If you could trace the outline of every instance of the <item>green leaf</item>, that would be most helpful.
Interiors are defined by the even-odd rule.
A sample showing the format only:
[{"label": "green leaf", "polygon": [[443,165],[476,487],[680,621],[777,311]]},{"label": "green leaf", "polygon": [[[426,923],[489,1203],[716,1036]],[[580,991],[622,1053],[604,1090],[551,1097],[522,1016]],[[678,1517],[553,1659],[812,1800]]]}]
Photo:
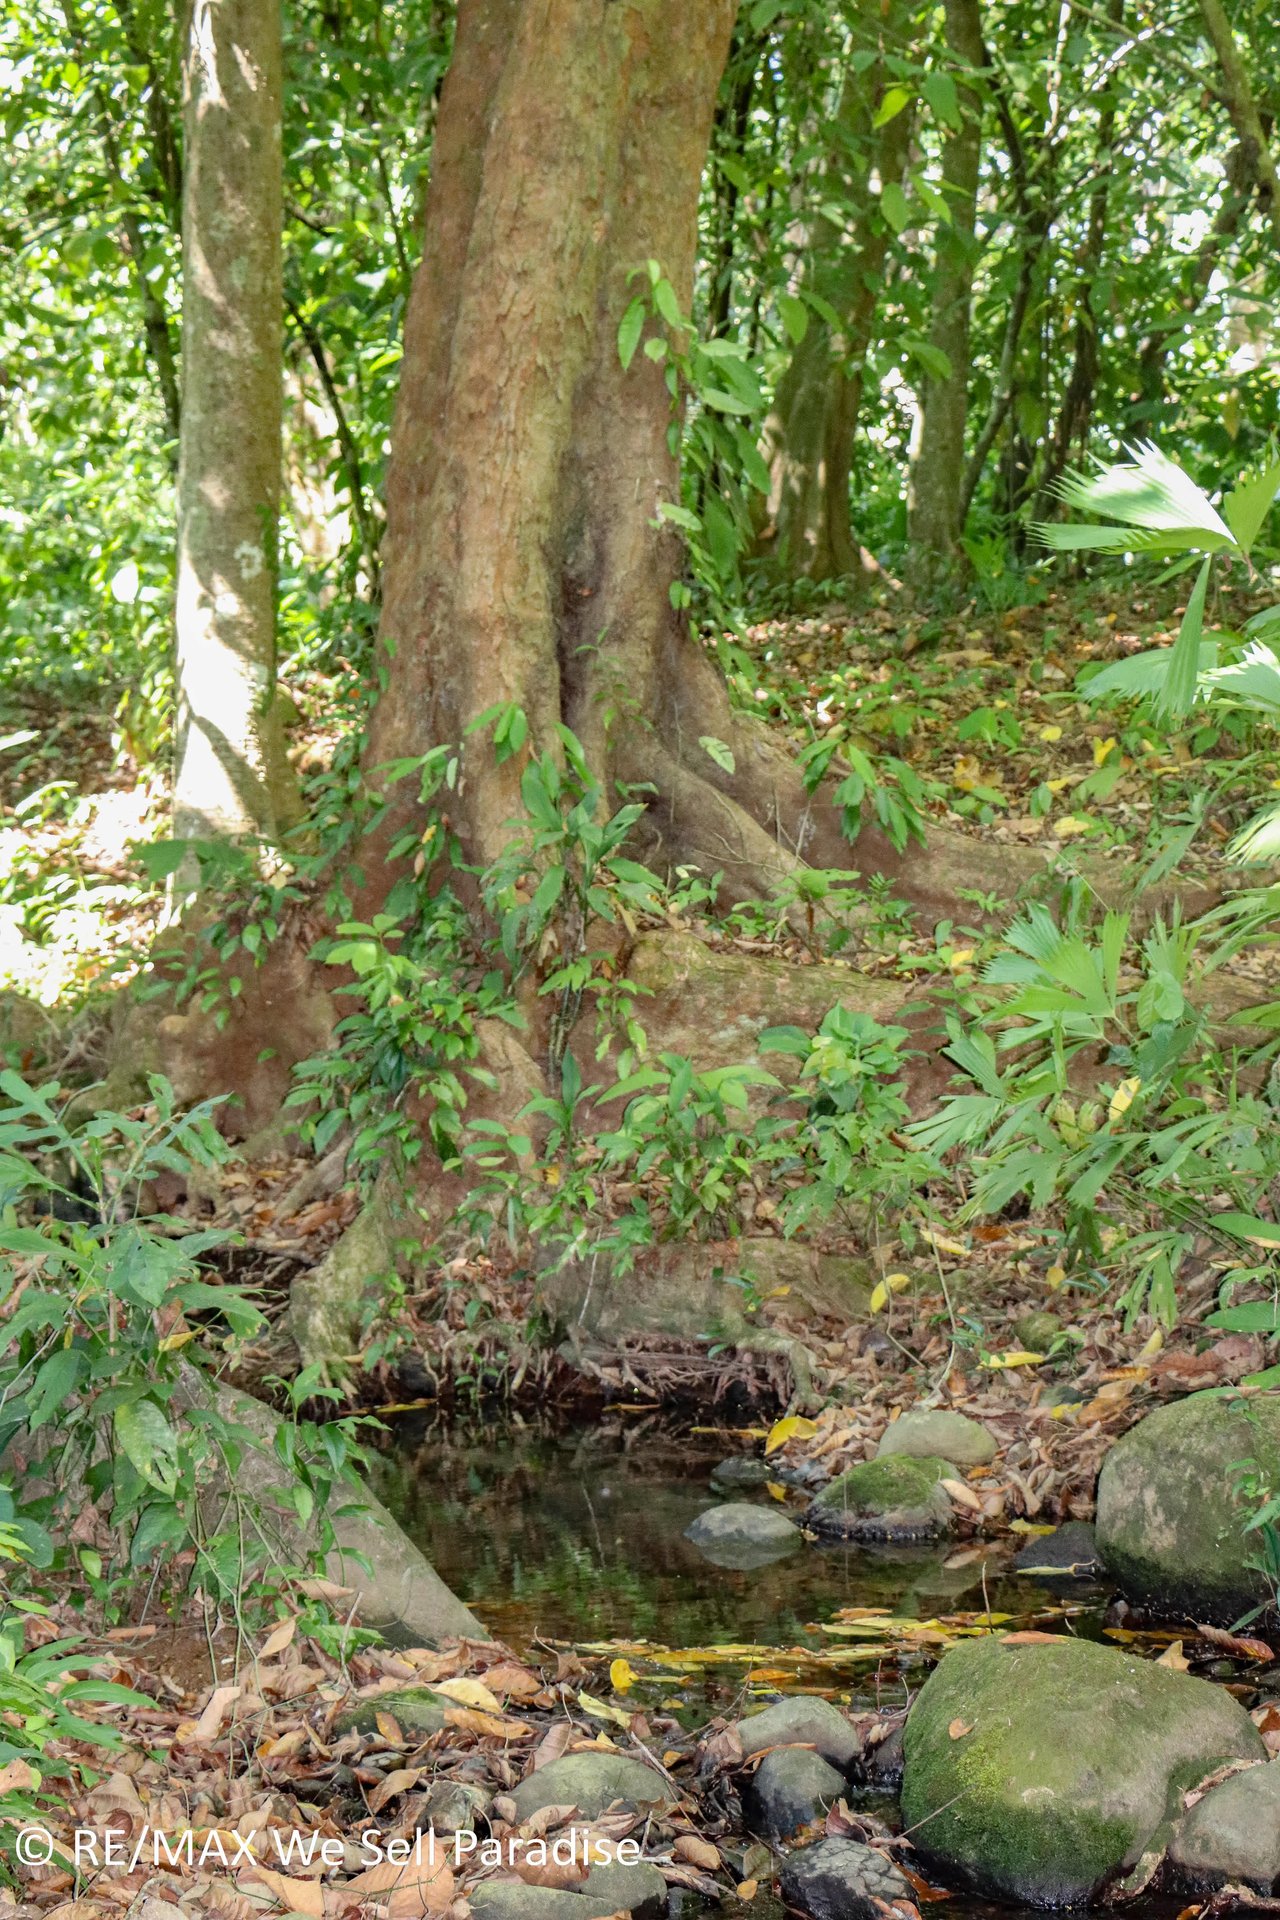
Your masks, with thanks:
[{"label": "green leaf", "polygon": [[1240,1212],[1230,1211],[1213,1216],[1213,1224],[1216,1229],[1238,1239],[1261,1242],[1270,1245],[1280,1245],[1280,1223],[1263,1219]]},{"label": "green leaf", "polygon": [[1218,1310],[1206,1317],[1205,1326],[1230,1332],[1250,1333],[1275,1331],[1280,1322],[1280,1305],[1275,1300],[1247,1303],[1239,1306]]},{"label": "green leaf", "polygon": [[1193,709],[1197,691],[1199,656],[1207,591],[1212,563],[1210,556],[1203,562],[1193,589],[1171,657],[1167,677],[1156,701],[1157,714],[1171,718],[1183,718]]},{"label": "green leaf", "polygon": [[620,322],[618,333],[618,348],[619,358],[624,371],[628,369],[633,359],[645,325],[646,311],[645,301],[637,297],[631,301]]},{"label": "green leaf", "polygon": [[803,300],[790,293],[780,293],[777,298],[779,313],[788,336],[794,345],[799,345],[807,332],[810,317],[809,310]]},{"label": "green leaf", "polygon": [[1244,477],[1227,496],[1223,506],[1224,517],[1242,550],[1249,553],[1280,490],[1280,461],[1276,461],[1253,475]]},{"label": "green leaf", "polygon": [[921,90],[935,116],[948,127],[957,128],[961,125],[958,91],[953,76],[947,72],[935,70],[927,73],[921,82]]},{"label": "green leaf", "polygon": [[161,1408],[152,1400],[143,1398],[116,1408],[113,1421],[116,1443],[141,1477],[164,1492],[172,1494],[177,1482],[177,1438]]},{"label": "green leaf", "polygon": [[735,772],[735,758],[732,750],[728,744],[713,736],[705,735],[699,737],[699,744],[709,756],[722,770],[731,775]]},{"label": "green leaf", "polygon": [[880,204],[884,217],[895,234],[901,234],[910,223],[910,210],[907,198],[900,184],[895,181],[889,181],[882,188]]},{"label": "green leaf", "polygon": [[900,86],[892,86],[886,90],[873,119],[873,128],[878,129],[889,123],[910,104],[912,97],[911,93]]},{"label": "green leaf", "polygon": [[28,1427],[36,1429],[65,1408],[65,1403],[72,1397],[86,1370],[86,1358],[83,1352],[74,1348],[59,1348],[38,1369],[28,1400]]}]

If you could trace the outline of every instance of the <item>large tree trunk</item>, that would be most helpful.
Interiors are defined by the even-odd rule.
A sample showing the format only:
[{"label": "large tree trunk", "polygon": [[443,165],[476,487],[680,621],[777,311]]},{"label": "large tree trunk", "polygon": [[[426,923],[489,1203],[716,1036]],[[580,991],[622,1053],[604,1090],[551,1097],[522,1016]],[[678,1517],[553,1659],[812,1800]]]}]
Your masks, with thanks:
[{"label": "large tree trunk", "polygon": [[803,282],[843,319],[839,334],[815,311],[780,381],[764,431],[762,453],[770,469],[771,487],[759,548],[782,578],[825,580],[858,573],[866,564],[852,524],[850,490],[854,442],[891,234],[878,199],[887,184],[901,185],[915,119],[910,106],[897,113],[875,134],[875,114],[888,81],[884,60],[886,38],[893,49],[901,42],[897,15],[885,22],[878,59],[872,66],[849,65],[835,121],[833,155],[818,197],[859,208],[853,232],[842,231],[823,213],[814,220]]},{"label": "large tree trunk", "polygon": [[[640,353],[624,372],[617,332],[645,260],[658,260],[686,309],[692,293],[699,186],[717,87],[735,11],[733,0],[713,0],[692,11],[673,0],[601,8],[597,0],[464,0],[440,114],[428,207],[426,249],[411,298],[388,489],[382,634],[384,691],[374,714],[366,762],[372,766],[465,738],[470,722],[496,703],[513,702],[529,719],[528,746],[498,767],[488,741],[467,744],[465,783],[449,814],[470,861],[491,862],[510,840],[527,754],[555,746],[557,725],[572,727],[603,781],[648,782],[655,790],[651,813],[671,856],[725,873],[730,892],[758,891],[792,863],[806,799],[782,752],[732,717],[716,672],[672,607],[670,589],[684,562],[678,538],[654,522],[660,503],[678,500],[679,480],[664,369]],[[720,770],[697,741],[710,733],[735,745],[735,772]]]},{"label": "large tree trunk", "polygon": [[181,429],[178,498],[176,839],[187,840],[277,834],[297,810],[275,702],[277,520],[281,480],[281,95],[281,26],[277,0],[193,0],[184,52],[183,307]]},{"label": "large tree trunk", "polygon": [[914,586],[928,589],[944,583],[960,563],[964,485],[976,204],[981,162],[982,97],[973,81],[986,62],[978,0],[945,0],[946,41],[958,82],[962,123],[944,142],[943,175],[952,221],[939,227],[930,342],[949,362],[949,372],[926,378],[919,446],[913,468],[909,523],[908,576]]}]

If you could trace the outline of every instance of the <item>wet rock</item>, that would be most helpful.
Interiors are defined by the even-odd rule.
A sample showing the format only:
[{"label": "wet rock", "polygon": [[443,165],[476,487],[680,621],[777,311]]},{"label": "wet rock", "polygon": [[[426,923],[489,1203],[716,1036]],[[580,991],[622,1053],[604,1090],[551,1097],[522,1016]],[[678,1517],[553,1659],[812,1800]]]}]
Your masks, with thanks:
[{"label": "wet rock", "polygon": [[818,1495],[805,1514],[806,1524],[818,1532],[841,1537],[908,1541],[935,1536],[948,1530],[952,1523],[952,1503],[939,1482],[958,1473],[947,1460],[898,1454],[861,1463],[829,1483]]},{"label": "wet rock", "polygon": [[1183,1878],[1198,1890],[1215,1888],[1227,1881],[1242,1881],[1268,1895],[1280,1876],[1280,1768],[1273,1762],[1236,1774],[1211,1790],[1185,1816],[1169,1850],[1169,1860]]},{"label": "wet rock", "polygon": [[728,1503],[711,1509],[698,1517],[685,1531],[685,1537],[713,1564],[736,1570],[746,1570],[768,1564],[795,1550],[803,1542],[799,1528],[776,1508],[744,1503]]},{"label": "wet rock", "polygon": [[901,1455],[950,1461],[961,1467],[988,1465],[996,1456],[996,1442],[990,1432],[977,1421],[952,1410],[920,1408],[906,1411],[886,1429],[877,1449],[877,1458]]},{"label": "wet rock", "polygon": [[783,1869],[780,1884],[785,1905],[815,1920],[882,1920],[885,1905],[901,1899],[912,1900],[912,1890],[902,1873],[878,1851],[844,1838],[827,1838],[790,1856]]},{"label": "wet rock", "polygon": [[897,1792],[901,1785],[904,1770],[903,1727],[899,1726],[891,1731],[886,1739],[866,1748],[862,1764],[862,1775],[867,1786],[876,1791]]},{"label": "wet rock", "polygon": [[737,1723],[737,1732],[744,1756],[749,1758],[770,1748],[791,1745],[811,1747],[825,1760],[847,1772],[861,1752],[861,1740],[855,1728],[832,1703],[818,1696],[794,1695],[780,1699],[765,1709]]},{"label": "wet rock", "polygon": [[439,1731],[445,1724],[445,1713],[449,1708],[457,1706],[457,1702],[426,1687],[408,1687],[401,1689],[389,1690],[357,1702],[336,1716],[332,1730],[339,1735],[351,1732],[374,1733],[379,1715],[391,1716],[404,1733],[425,1736]]},{"label": "wet rock", "polygon": [[512,1795],[520,1822],[547,1806],[574,1806],[584,1819],[594,1819],[616,1801],[637,1810],[669,1802],[677,1798],[666,1779],[653,1769],[628,1756],[600,1751],[571,1753],[532,1773],[514,1789]]},{"label": "wet rock", "polygon": [[1229,1623],[1271,1595],[1267,1578],[1248,1563],[1257,1554],[1256,1543],[1242,1532],[1250,1509],[1235,1490],[1238,1462],[1256,1460],[1270,1485],[1280,1482],[1280,1394],[1258,1394],[1245,1400],[1205,1391],[1157,1408],[1117,1441],[1102,1464],[1097,1497],[1097,1545],[1104,1567],[1128,1595],[1158,1605],[1166,1614]]},{"label": "wet rock", "polygon": [[1042,1578],[1051,1581],[1092,1578],[1101,1570],[1094,1526],[1085,1522],[1068,1522],[1047,1535],[1031,1538],[1020,1550],[1013,1560],[1013,1568],[1025,1577]]},{"label": "wet rock", "polygon": [[713,1490],[719,1492],[758,1488],[774,1476],[773,1470],[763,1459],[752,1455],[737,1455],[722,1461],[711,1471],[710,1483]]},{"label": "wet rock", "polygon": [[902,1812],[921,1856],[945,1877],[1004,1899],[1045,1907],[1084,1903],[1110,1875],[1134,1866],[1165,1820],[1174,1797],[1232,1759],[1263,1758],[1262,1740],[1243,1708],[1219,1687],[1111,1648],[1065,1637],[1051,1645],[983,1637],[949,1651],[918,1695],[905,1725]]},{"label": "wet rock", "polygon": [[628,1912],[640,1920],[657,1920],[667,1912],[667,1883],[660,1869],[648,1862],[631,1863],[615,1862],[593,1868],[581,1888],[580,1895],[590,1901],[596,1913]]},{"label": "wet rock", "polygon": [[744,1802],[751,1829],[773,1839],[784,1839],[820,1817],[848,1790],[845,1776],[818,1754],[805,1747],[780,1747],[767,1754],[744,1791]]}]

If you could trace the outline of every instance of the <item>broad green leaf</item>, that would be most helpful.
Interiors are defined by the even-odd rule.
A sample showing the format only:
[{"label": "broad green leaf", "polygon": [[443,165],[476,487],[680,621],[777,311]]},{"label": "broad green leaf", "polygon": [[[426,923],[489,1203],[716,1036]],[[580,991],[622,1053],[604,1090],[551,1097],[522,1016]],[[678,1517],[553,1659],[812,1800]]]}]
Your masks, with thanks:
[{"label": "broad green leaf", "polygon": [[643,299],[635,298],[628,306],[619,325],[618,336],[618,348],[619,358],[624,371],[628,369],[633,359],[645,325],[646,307]]},{"label": "broad green leaf", "polygon": [[1249,553],[1280,490],[1280,461],[1276,461],[1256,473],[1241,480],[1224,501],[1223,514],[1242,550]]},{"label": "broad green leaf", "polygon": [[161,1408],[152,1400],[143,1398],[116,1408],[113,1424],[117,1445],[142,1478],[167,1493],[172,1493],[177,1481],[177,1438]]},{"label": "broad green leaf", "polygon": [[722,770],[731,775],[735,772],[735,759],[731,746],[714,736],[704,735],[699,737],[699,744],[708,755]]},{"label": "broad green leaf", "polygon": [[778,294],[777,304],[780,316],[788,336],[794,345],[799,345],[807,331],[810,317],[809,310],[804,301],[789,293]]},{"label": "broad green leaf", "polygon": [[1181,718],[1190,713],[1195,703],[1197,689],[1199,657],[1205,605],[1212,561],[1206,557],[1198,574],[1171,657],[1167,676],[1156,700],[1156,711],[1165,717]]},{"label": "broad green leaf", "polygon": [[880,199],[881,208],[887,222],[895,234],[901,234],[910,223],[910,210],[907,198],[900,184],[895,181],[889,181],[883,186]]},{"label": "broad green leaf", "polygon": [[901,86],[893,86],[887,89],[874,116],[873,127],[878,129],[889,123],[911,103],[912,94]]}]

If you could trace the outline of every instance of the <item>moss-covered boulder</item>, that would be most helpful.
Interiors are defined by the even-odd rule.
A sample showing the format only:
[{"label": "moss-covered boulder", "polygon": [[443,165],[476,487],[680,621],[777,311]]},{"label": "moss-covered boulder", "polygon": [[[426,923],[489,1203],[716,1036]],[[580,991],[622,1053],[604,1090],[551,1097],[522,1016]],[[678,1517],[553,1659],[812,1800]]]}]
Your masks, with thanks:
[{"label": "moss-covered boulder", "polygon": [[1097,1495],[1097,1546],[1105,1569],[1127,1593],[1174,1615],[1229,1623],[1270,1596],[1268,1581],[1247,1562],[1258,1555],[1257,1542],[1242,1531],[1251,1509],[1236,1491],[1239,1463],[1256,1460],[1270,1486],[1280,1482],[1280,1394],[1241,1395],[1201,1392],[1156,1409],[1118,1441],[1104,1460]]},{"label": "moss-covered boulder", "polygon": [[1243,1882],[1268,1895],[1280,1879],[1280,1766],[1274,1762],[1237,1773],[1204,1795],[1184,1816],[1168,1857],[1180,1881],[1197,1891],[1216,1889],[1228,1881]]},{"label": "moss-covered boulder", "polygon": [[918,1851],[942,1875],[986,1893],[1032,1905],[1063,1906],[1082,1902],[1112,1876],[1131,1867],[1181,1809],[1181,1793],[1230,1760],[1263,1758],[1262,1739],[1243,1709],[1224,1689],[1112,1648],[1074,1639],[1020,1645],[1013,1637],[971,1640],[946,1655],[911,1707],[904,1734],[903,1816]]},{"label": "moss-covered boulder", "polygon": [[805,1514],[805,1523],[818,1533],[847,1538],[906,1540],[927,1538],[946,1532],[952,1523],[953,1505],[941,1481],[957,1476],[957,1469],[947,1460],[896,1453],[863,1462],[834,1479],[816,1497]]},{"label": "moss-covered boulder", "polygon": [[857,1730],[835,1704],[817,1695],[787,1695],[735,1724],[743,1756],[749,1759],[772,1748],[794,1746],[812,1748],[820,1757],[847,1772],[862,1754],[862,1740]]},{"label": "moss-covered boulder", "polygon": [[341,1735],[353,1732],[371,1734],[377,1731],[380,1715],[395,1721],[402,1733],[424,1739],[445,1726],[445,1712],[457,1702],[426,1687],[411,1686],[387,1691],[358,1700],[337,1715],[333,1724],[334,1734]]},{"label": "moss-covered boulder", "polygon": [[996,1443],[991,1433],[977,1421],[950,1409],[915,1408],[907,1411],[889,1425],[880,1441],[876,1456],[881,1458],[897,1454],[950,1461],[964,1467],[988,1465],[995,1459]]}]

